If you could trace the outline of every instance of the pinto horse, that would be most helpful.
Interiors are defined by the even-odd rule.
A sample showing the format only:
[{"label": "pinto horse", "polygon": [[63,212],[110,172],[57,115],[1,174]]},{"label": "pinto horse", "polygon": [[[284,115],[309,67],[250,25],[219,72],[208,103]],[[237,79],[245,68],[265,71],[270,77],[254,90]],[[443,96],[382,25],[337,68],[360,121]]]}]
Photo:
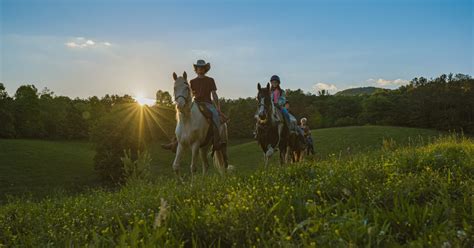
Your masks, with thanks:
[{"label": "pinto horse", "polygon": [[281,111],[276,108],[271,99],[271,92],[269,82],[264,89],[262,88],[259,82],[257,86],[258,91],[257,97],[258,105],[256,116],[257,122],[256,127],[256,137],[259,145],[262,149],[264,154],[264,163],[266,168],[270,158],[276,149],[279,149],[280,163],[282,166],[286,161],[286,156],[287,152],[289,132],[284,121]]}]

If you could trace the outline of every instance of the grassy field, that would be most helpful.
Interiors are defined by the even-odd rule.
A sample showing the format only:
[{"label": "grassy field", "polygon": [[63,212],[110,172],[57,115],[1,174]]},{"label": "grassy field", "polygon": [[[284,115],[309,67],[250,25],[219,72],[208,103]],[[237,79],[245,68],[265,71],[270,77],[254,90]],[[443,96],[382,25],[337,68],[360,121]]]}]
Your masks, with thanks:
[{"label": "grassy field", "polygon": [[[474,243],[474,144],[471,140],[449,136],[438,140],[432,140],[424,145],[399,146],[391,142],[381,146],[381,140],[374,138],[374,143],[350,143],[362,151],[368,147],[382,147],[351,156],[329,156],[325,159],[282,167],[276,166],[268,170],[257,169],[245,175],[231,175],[225,178],[214,175],[196,178],[192,184],[188,181],[182,183],[174,179],[151,183],[137,181],[127,185],[114,193],[98,189],[94,191],[71,197],[48,198],[36,203],[20,200],[0,206],[0,246],[15,247],[70,246],[169,247],[195,246],[206,247],[354,247],[358,246],[379,247],[396,247],[400,246],[421,247],[471,247]],[[233,152],[250,149],[250,144],[242,144]],[[353,128],[361,134],[371,127]],[[335,130],[320,130],[314,133],[316,137],[322,132],[335,132]],[[396,133],[407,133],[402,129],[396,129]],[[346,149],[346,144],[341,144],[341,149]],[[247,158],[249,153],[240,153]],[[256,163],[249,160],[243,163]]]},{"label": "grassy field", "polygon": [[[94,187],[99,183],[93,168],[93,159],[94,153],[92,144],[85,142],[73,142],[30,140],[0,140],[0,201],[5,199],[5,195],[21,195],[27,193],[31,194],[37,198],[48,195],[58,190],[70,192],[75,192],[87,187]],[[407,144],[411,139],[413,143],[422,138],[426,140],[438,135],[437,131],[423,129],[376,126],[366,126],[362,127],[349,127],[314,130],[313,134],[316,153],[316,157],[306,159],[324,159],[330,155],[343,156],[369,151],[381,147],[384,139],[393,139],[399,145]],[[262,165],[262,153],[254,140],[232,140],[230,150],[230,163],[237,168],[238,173],[244,173],[252,172]],[[152,156],[152,168],[154,175],[168,177],[173,175],[171,163],[175,155],[161,149],[158,144],[152,144],[149,149]],[[187,159],[183,164],[182,169],[186,174],[189,170]],[[278,164],[277,156],[273,156],[273,164]]]}]

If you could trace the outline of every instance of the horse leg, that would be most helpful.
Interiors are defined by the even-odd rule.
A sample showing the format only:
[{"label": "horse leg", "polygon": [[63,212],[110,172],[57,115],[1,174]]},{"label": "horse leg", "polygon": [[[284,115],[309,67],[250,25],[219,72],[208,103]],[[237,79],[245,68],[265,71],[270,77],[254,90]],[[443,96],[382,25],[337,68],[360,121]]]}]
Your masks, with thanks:
[{"label": "horse leg", "polygon": [[283,153],[283,158],[282,165],[283,165],[289,162],[290,161],[292,160],[288,159],[292,157],[290,157],[291,155],[291,151],[290,147],[287,146],[281,150],[283,151],[282,155]]},{"label": "horse leg", "polygon": [[226,171],[229,165],[228,162],[227,145],[227,144],[226,144],[222,146],[221,150],[222,152],[225,165],[225,166]]},{"label": "horse leg", "polygon": [[266,153],[264,151],[263,155],[264,159],[264,164],[265,170],[267,168],[268,164],[268,157]]},{"label": "horse leg", "polygon": [[280,166],[283,166],[285,163],[286,158],[287,154],[286,156],[286,152],[285,150],[281,150],[280,153]]},{"label": "horse leg", "polygon": [[272,144],[268,144],[268,146],[267,146],[265,154],[268,158],[272,156],[274,152],[274,148],[270,145]]},{"label": "horse leg", "polygon": [[280,156],[280,166],[284,165],[285,163],[286,154],[286,150],[284,149],[280,149],[279,158]]},{"label": "horse leg", "polygon": [[191,164],[190,166],[192,179],[193,179],[195,172],[196,172],[199,154],[199,144],[197,141],[196,143],[192,144],[191,149],[192,155]]},{"label": "horse leg", "polygon": [[207,174],[207,173],[209,166],[209,162],[207,154],[208,152],[208,146],[207,146],[200,149],[200,154],[202,162],[203,170],[203,174]]},{"label": "horse leg", "polygon": [[180,165],[182,157],[184,151],[184,147],[180,144],[178,144],[178,145],[174,161],[172,166],[175,173],[178,177],[178,178],[182,179],[180,175],[179,169],[180,171]]},{"label": "horse leg", "polygon": [[275,146],[275,148],[279,148],[279,143],[280,145],[281,138],[283,131],[284,125],[280,123],[279,125],[278,123],[278,140]]}]

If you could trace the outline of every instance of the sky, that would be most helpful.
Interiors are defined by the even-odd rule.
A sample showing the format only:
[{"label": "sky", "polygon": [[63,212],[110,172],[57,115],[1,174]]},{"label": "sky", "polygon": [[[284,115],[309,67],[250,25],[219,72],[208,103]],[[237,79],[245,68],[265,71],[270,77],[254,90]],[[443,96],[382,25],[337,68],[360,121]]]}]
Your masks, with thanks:
[{"label": "sky", "polygon": [[392,0],[274,1],[227,0],[215,1],[185,1],[65,0],[61,1],[43,0],[1,0],[0,32],[0,79],[11,96],[20,85],[33,84],[40,90],[47,87],[58,95],[83,98],[95,95],[120,94],[153,98],[158,89],[172,91],[172,72],[180,74],[184,71],[194,78],[192,64],[198,59],[204,59],[212,64],[209,75],[216,80],[219,96],[229,98],[256,96],[256,83],[266,83],[274,73],[280,76],[283,88],[299,89],[313,93],[323,88],[333,93],[351,87],[370,86],[397,88],[415,77],[423,76],[429,78],[450,72],[474,75],[473,0]]}]

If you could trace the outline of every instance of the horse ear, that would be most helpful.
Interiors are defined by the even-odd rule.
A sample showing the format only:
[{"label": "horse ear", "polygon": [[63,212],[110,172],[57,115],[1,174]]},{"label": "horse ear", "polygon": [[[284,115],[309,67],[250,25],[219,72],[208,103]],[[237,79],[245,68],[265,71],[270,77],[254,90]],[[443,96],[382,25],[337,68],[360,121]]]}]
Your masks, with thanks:
[{"label": "horse ear", "polygon": [[260,83],[258,83],[257,88],[260,92],[261,89],[261,87]]},{"label": "horse ear", "polygon": [[186,81],[187,79],[187,74],[184,70],[183,75],[183,77]]},{"label": "horse ear", "polygon": [[268,82],[266,87],[268,91],[270,88],[270,83],[269,84]]},{"label": "horse ear", "polygon": [[173,79],[176,80],[177,80],[177,75],[174,71],[173,73]]}]

